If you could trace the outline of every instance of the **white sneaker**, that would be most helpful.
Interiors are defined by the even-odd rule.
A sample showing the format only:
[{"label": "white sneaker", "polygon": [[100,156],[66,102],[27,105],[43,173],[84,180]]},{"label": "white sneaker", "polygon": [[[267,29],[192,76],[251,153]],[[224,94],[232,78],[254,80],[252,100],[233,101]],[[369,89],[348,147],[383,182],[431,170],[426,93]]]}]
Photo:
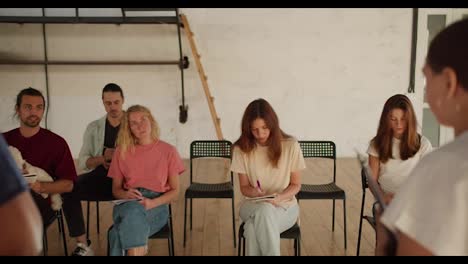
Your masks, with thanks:
[{"label": "white sneaker", "polygon": [[77,243],[77,246],[71,255],[72,256],[94,256],[94,253],[91,247],[86,245],[83,243]]}]

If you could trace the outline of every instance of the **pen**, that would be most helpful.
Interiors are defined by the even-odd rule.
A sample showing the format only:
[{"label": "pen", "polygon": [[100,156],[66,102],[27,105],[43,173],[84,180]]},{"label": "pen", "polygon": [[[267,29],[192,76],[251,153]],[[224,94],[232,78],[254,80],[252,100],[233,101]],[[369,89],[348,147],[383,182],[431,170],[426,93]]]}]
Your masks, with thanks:
[{"label": "pen", "polygon": [[263,192],[261,188],[261,186],[259,180],[257,180],[257,186],[260,191]]}]

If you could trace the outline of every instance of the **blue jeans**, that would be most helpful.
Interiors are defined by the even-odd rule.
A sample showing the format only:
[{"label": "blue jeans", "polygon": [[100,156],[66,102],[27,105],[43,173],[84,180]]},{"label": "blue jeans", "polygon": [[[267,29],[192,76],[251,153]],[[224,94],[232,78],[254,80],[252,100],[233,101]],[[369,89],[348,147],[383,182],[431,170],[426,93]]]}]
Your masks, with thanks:
[{"label": "blue jeans", "polygon": [[[112,256],[120,256],[125,255],[127,249],[146,246],[148,242],[148,237],[159,231],[165,226],[168,221],[169,213],[169,209],[167,204],[162,205],[147,211],[138,201],[131,201],[119,205],[115,205],[113,211],[113,219],[114,223],[109,232],[109,242],[110,250],[109,254]],[[163,193],[154,192],[143,188],[136,188],[141,192],[144,197],[152,199],[163,194]]]}]

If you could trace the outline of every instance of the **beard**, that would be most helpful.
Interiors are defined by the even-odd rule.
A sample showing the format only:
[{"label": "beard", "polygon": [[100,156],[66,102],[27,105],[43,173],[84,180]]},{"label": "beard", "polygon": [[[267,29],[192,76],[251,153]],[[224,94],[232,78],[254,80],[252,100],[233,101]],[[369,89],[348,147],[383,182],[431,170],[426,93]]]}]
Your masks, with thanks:
[{"label": "beard", "polygon": [[121,112],[116,110],[112,110],[114,111],[110,111],[109,114],[112,118],[117,118],[119,117]]},{"label": "beard", "polygon": [[23,122],[23,124],[31,128],[34,128],[40,125],[41,119],[37,116],[30,116],[21,121]]}]

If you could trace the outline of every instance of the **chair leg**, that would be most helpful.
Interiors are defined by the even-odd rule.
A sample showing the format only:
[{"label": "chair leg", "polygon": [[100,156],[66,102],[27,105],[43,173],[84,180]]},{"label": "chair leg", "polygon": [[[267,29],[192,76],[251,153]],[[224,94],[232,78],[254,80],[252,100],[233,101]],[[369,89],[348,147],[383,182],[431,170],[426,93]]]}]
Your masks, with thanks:
[{"label": "chair leg", "polygon": [[112,225],[108,230],[107,235],[107,256],[110,256],[110,245],[109,240],[110,242],[109,236],[110,232],[113,227]]},{"label": "chair leg", "polygon": [[170,224],[169,228],[170,230],[170,236],[171,256],[175,256],[175,250],[174,243],[173,230],[172,219],[172,215],[170,219],[169,218]]},{"label": "chair leg", "polygon": [[236,238],[235,221],[235,216],[234,199],[234,195],[232,199],[231,198],[232,204],[232,215],[233,231],[233,236],[234,248],[236,248]]},{"label": "chair leg", "polygon": [[246,240],[247,239],[243,238],[243,247],[242,245],[243,249],[242,251],[243,251],[242,257],[243,256],[247,255],[246,254]]},{"label": "chair leg", "polygon": [[347,248],[347,233],[346,216],[346,198],[344,198],[343,201],[343,216],[344,220],[343,218],[344,224],[344,247],[346,251]]},{"label": "chair leg", "polygon": [[240,230],[239,229],[238,240],[238,256],[241,256],[241,248],[242,238],[242,234],[240,234]]},{"label": "chair leg", "polygon": [[86,227],[86,239],[89,240],[89,232],[90,216],[90,201],[87,201],[87,220],[86,224],[87,222]]},{"label": "chair leg", "polygon": [[[60,221],[57,221],[58,228],[59,234],[59,235],[64,232],[63,231],[64,228]],[[58,219],[58,214],[57,217]]]},{"label": "chair leg", "polygon": [[297,238],[295,238],[293,242],[294,246],[294,256],[297,256],[298,253],[297,248]]},{"label": "chair leg", "polygon": [[167,248],[169,251],[169,256],[172,256],[171,243],[171,238],[167,239]]},{"label": "chair leg", "polygon": [[58,221],[60,221],[60,225],[62,226],[63,233],[62,231],[62,236],[64,251],[64,255],[67,256],[68,256],[67,242],[66,241],[65,230],[64,226],[63,215],[62,211],[59,211],[59,216]]},{"label": "chair leg", "polygon": [[96,217],[97,229],[97,233],[100,234],[100,227],[99,218],[100,220],[99,211],[99,201],[96,201],[96,211],[97,215]]},{"label": "chair leg", "polygon": [[193,212],[192,203],[193,199],[191,197],[190,202],[190,230],[192,230],[192,220]]},{"label": "chair leg", "polygon": [[333,199],[332,219],[332,231],[334,231],[335,225],[335,199]]},{"label": "chair leg", "polygon": [[47,256],[48,247],[47,232],[46,228],[44,228],[43,241],[43,256]]},{"label": "chair leg", "polygon": [[297,256],[301,256],[301,241],[300,243],[301,239],[301,237],[300,235],[297,239]]},{"label": "chair leg", "polygon": [[360,221],[358,233],[357,249],[356,256],[359,256],[360,250],[361,234],[362,230],[363,216],[364,206],[365,198],[365,194],[364,192],[362,199],[361,208],[360,217]]},{"label": "chair leg", "polygon": [[183,246],[185,249],[186,241],[186,231],[187,209],[187,198],[185,198],[184,207],[184,231]]}]

